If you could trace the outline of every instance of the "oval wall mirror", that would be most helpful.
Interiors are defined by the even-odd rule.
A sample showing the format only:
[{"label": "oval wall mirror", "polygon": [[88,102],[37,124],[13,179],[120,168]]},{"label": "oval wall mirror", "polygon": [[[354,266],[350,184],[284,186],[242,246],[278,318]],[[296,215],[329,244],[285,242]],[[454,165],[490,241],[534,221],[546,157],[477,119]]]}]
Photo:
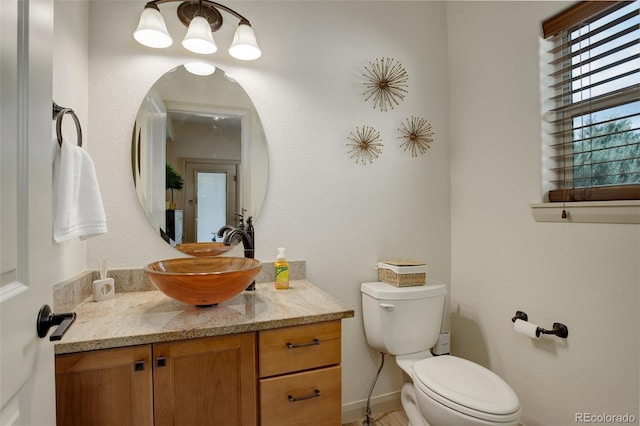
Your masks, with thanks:
[{"label": "oval wall mirror", "polygon": [[137,114],[132,136],[131,165],[135,189],[143,210],[156,232],[172,246],[185,243],[216,241],[216,232],[224,225],[238,226],[240,216],[257,218],[265,197],[268,174],[268,158],[267,145],[260,119],[250,98],[240,85],[219,68],[211,76],[194,75],[181,66],[164,74],[151,88],[145,97]]}]

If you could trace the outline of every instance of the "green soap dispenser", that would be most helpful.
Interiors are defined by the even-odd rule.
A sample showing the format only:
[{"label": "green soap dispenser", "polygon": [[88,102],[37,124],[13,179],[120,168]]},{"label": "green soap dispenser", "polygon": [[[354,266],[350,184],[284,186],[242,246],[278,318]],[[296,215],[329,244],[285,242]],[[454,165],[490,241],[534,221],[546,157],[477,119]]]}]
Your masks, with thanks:
[{"label": "green soap dispenser", "polygon": [[285,248],[281,247],[282,248],[278,248],[278,254],[276,258],[275,267],[275,289],[289,289],[289,265],[286,259],[285,252]]}]

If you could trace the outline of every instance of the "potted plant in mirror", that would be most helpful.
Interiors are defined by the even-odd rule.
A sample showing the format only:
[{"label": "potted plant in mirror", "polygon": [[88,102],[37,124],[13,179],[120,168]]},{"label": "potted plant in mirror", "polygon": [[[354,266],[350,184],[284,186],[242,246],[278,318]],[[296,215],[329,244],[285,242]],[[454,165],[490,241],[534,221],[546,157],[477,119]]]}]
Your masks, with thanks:
[{"label": "potted plant in mirror", "polygon": [[171,164],[166,163],[166,189],[171,190],[171,201],[169,205],[169,210],[176,210],[176,205],[174,201],[174,190],[180,191],[183,187],[184,181],[182,176],[175,170]]}]

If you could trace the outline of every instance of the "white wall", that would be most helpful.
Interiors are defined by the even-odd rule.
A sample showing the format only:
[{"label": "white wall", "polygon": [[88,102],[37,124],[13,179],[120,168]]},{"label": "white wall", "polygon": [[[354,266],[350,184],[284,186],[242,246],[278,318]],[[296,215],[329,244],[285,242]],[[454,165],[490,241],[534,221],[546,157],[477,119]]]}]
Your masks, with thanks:
[{"label": "white wall", "polygon": [[[53,85],[53,100],[61,106],[72,108],[78,117],[81,124],[83,135],[83,146],[89,150],[92,143],[90,130],[88,124],[88,114],[89,102],[87,89],[89,68],[88,62],[89,6],[88,2],[82,1],[54,1],[54,42],[52,87]],[[84,271],[88,268],[97,268],[97,264],[87,266],[87,242],[75,239],[61,244],[53,243],[52,276],[52,283],[56,283]],[[76,131],[73,119],[67,114],[63,120],[63,137],[69,139],[72,143],[76,143]],[[52,134],[55,135],[55,121],[52,121]]]},{"label": "white wall", "polygon": [[[221,50],[211,58],[215,64],[231,72],[252,98],[263,124],[269,147],[269,180],[264,208],[256,221],[257,259],[274,260],[277,247],[286,246],[289,259],[306,259],[309,280],[356,310],[356,318],[343,321],[343,402],[348,403],[365,399],[379,359],[365,344],[360,312],[360,282],[376,280],[375,262],[386,257],[408,257],[429,261],[429,276],[448,283],[450,270],[449,187],[445,8],[442,2],[224,2],[250,18],[263,50],[263,58],[251,63],[236,62],[225,53],[235,27],[229,23],[216,38]],[[102,257],[109,257],[111,267],[138,267],[155,260],[177,256],[149,226],[136,197],[130,170],[130,139],[135,116],[144,94],[163,73],[191,57],[178,44],[184,30],[169,12],[171,5],[161,7],[176,41],[170,49],[160,52],[138,46],[131,36],[145,2],[113,1],[90,3],[89,88],[89,124],[92,134],[91,154],[95,161],[109,223],[109,234],[89,241],[89,266]],[[401,62],[409,74],[409,94],[399,108],[384,113],[374,109],[363,100],[361,72],[367,61],[387,55]],[[432,124],[436,139],[426,156],[413,158],[399,147],[397,127],[411,115],[423,117]],[[346,145],[348,133],[367,124],[380,130],[384,144],[382,156],[371,165],[361,166],[348,159]],[[389,361],[375,391],[377,395],[399,390],[401,378],[399,369]]]},{"label": "white wall", "polygon": [[219,129],[211,127],[208,123],[180,122],[173,121],[173,139],[167,142],[167,147],[168,161],[177,166],[179,158],[205,158],[241,161],[241,130],[240,126]]},{"label": "white wall", "polygon": [[[538,69],[540,22],[565,7],[565,2],[449,2],[447,8],[448,22],[450,99],[452,262],[452,348],[455,353],[490,367],[510,383],[520,398],[524,412],[523,422],[528,425],[569,425],[575,423],[575,413],[620,414],[630,413],[638,417],[639,380],[638,333],[638,291],[640,280],[640,229],[639,225],[535,223],[528,204],[541,201],[541,156]],[[569,339],[546,338],[534,341],[513,332],[511,318],[517,309],[527,312],[531,321],[549,329],[555,321],[566,323],[569,329]]]}]

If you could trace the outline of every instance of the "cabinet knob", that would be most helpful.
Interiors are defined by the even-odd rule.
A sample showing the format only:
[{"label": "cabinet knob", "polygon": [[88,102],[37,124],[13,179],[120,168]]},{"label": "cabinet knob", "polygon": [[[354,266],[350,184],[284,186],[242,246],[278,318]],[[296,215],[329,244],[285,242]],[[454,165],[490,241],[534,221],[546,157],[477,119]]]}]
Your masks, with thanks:
[{"label": "cabinet knob", "polygon": [[289,403],[291,403],[318,397],[320,396],[320,390],[316,389],[315,389],[313,393],[311,394],[295,397],[289,394],[288,399]]},{"label": "cabinet knob", "polygon": [[286,343],[287,348],[290,349],[295,349],[295,348],[311,346],[318,345],[320,344],[320,340],[316,338],[312,342],[302,343],[298,344]]},{"label": "cabinet knob", "polygon": [[142,360],[134,362],[134,371],[144,371],[145,367],[145,361]]}]

